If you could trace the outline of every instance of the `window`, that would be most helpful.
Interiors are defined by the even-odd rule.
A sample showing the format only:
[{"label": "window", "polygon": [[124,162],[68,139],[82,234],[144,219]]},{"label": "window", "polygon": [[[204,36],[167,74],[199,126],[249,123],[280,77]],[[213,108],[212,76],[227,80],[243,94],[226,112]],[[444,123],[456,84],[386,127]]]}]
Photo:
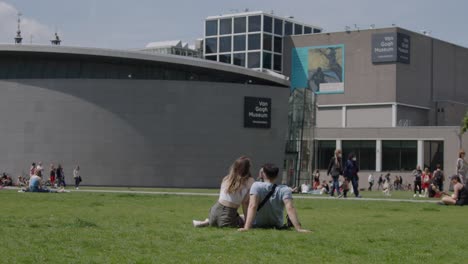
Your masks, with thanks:
[{"label": "window", "polygon": [[282,70],[282,56],[280,55],[276,55],[275,53],[274,57],[273,68],[276,72],[277,71],[281,72]]},{"label": "window", "polygon": [[220,22],[220,35],[231,34],[232,32],[232,19],[230,18],[226,18],[228,19],[221,19]]},{"label": "window", "polygon": [[261,16],[249,16],[248,22],[248,26],[249,32],[254,32],[261,31]]},{"label": "window", "polygon": [[246,31],[246,17],[238,17],[234,18],[234,33],[245,33]]},{"label": "window", "polygon": [[366,140],[355,140],[351,141],[346,140],[342,141],[343,161],[347,160],[350,153],[355,153],[357,159],[358,165],[360,170],[375,170],[376,158],[376,141]]},{"label": "window", "polygon": [[306,27],[305,25],[304,30],[304,34],[311,34],[312,32],[312,28],[310,27]]},{"label": "window", "polygon": [[209,20],[211,21],[206,21],[205,35],[208,36],[213,36],[218,34],[218,20]]},{"label": "window", "polygon": [[258,34],[251,34],[249,35],[248,36],[248,50],[256,50],[260,49],[261,45],[260,36],[262,35]]},{"label": "window", "polygon": [[220,54],[219,57],[219,62],[221,62],[231,64],[231,55],[229,54]]},{"label": "window", "polygon": [[246,49],[246,35],[238,35],[234,36],[234,51],[245,51]]},{"label": "window", "polygon": [[248,68],[260,68],[260,52],[250,52],[252,53],[248,53]]},{"label": "window", "polygon": [[240,66],[245,67],[245,53],[236,53],[233,58],[234,60],[234,64]]},{"label": "window", "polygon": [[335,150],[336,146],[336,141],[334,140],[321,140],[317,142],[317,156],[318,168],[316,169],[326,170],[329,168],[328,167],[330,160],[334,155]]},{"label": "window", "polygon": [[314,28],[313,31],[313,33],[321,33],[321,30],[320,29]]},{"label": "window", "polygon": [[263,68],[268,69],[272,69],[272,54],[270,53],[264,52],[263,55]]},{"label": "window", "polygon": [[274,19],[274,33],[278,35],[283,35],[283,20],[278,19]]},{"label": "window", "polygon": [[274,37],[274,52],[281,53],[282,53],[282,37]]},{"label": "window", "polygon": [[205,56],[205,58],[206,60],[217,61],[217,56],[216,55],[212,55],[210,56]]},{"label": "window", "polygon": [[295,35],[299,35],[303,33],[302,30],[303,29],[302,25],[298,24],[295,24],[294,27],[294,33]]},{"label": "window", "polygon": [[268,51],[272,51],[272,35],[266,34],[264,34],[263,37],[263,49]]},{"label": "window", "polygon": [[231,36],[227,37],[220,37],[219,42],[219,52],[231,52]]},{"label": "window", "polygon": [[391,141],[382,141],[382,168],[384,171],[391,170],[401,170],[410,171],[415,169],[417,165],[417,141],[403,141],[393,140]]},{"label": "window", "polygon": [[266,16],[264,16],[264,21],[263,30],[266,32],[272,33],[272,25],[273,21],[272,17]]},{"label": "window", "polygon": [[286,21],[286,23],[285,21],[284,35],[292,35],[293,25],[291,22]]},{"label": "window", "polygon": [[217,38],[206,38],[205,41],[205,53],[216,53],[217,51]]},{"label": "window", "polygon": [[425,141],[424,144],[424,165],[425,169],[426,167],[430,169],[430,171],[434,171],[436,168],[437,164],[440,164],[442,167],[444,163],[444,142],[442,141]]}]

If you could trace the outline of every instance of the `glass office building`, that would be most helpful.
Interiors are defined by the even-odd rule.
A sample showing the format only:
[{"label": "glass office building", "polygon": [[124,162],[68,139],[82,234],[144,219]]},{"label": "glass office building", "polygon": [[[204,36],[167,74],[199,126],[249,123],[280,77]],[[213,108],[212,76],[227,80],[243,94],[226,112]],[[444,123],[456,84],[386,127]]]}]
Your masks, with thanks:
[{"label": "glass office building", "polygon": [[285,18],[259,11],[251,12],[239,13],[208,17],[205,22],[203,55],[205,59],[232,64],[248,68],[262,69],[272,70],[282,74],[283,67],[282,63],[283,59],[283,36],[319,33],[322,32],[322,28],[294,21],[289,18]]}]

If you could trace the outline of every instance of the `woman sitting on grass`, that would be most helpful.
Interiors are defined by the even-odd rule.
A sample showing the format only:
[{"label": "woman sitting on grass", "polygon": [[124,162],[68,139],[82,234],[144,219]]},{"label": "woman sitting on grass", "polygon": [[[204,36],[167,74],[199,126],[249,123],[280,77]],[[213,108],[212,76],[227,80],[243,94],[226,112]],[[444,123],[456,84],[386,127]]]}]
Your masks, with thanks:
[{"label": "woman sitting on grass", "polygon": [[442,203],[446,205],[460,205],[458,206],[468,205],[468,192],[467,187],[462,184],[461,183],[460,177],[457,175],[455,175],[451,177],[451,181],[453,185],[454,190],[454,194],[451,196],[445,195],[442,199]]},{"label": "woman sitting on grass", "polygon": [[237,227],[235,228],[243,227],[245,218],[243,218],[237,213],[238,209],[241,205],[245,216],[246,216],[249,202],[249,192],[251,185],[255,182],[250,172],[251,162],[247,157],[241,157],[234,162],[234,163],[231,167],[228,175],[223,179],[220,190],[219,201],[210,209],[209,218],[202,221],[193,220],[194,227],[203,227],[207,226],[222,227]]}]

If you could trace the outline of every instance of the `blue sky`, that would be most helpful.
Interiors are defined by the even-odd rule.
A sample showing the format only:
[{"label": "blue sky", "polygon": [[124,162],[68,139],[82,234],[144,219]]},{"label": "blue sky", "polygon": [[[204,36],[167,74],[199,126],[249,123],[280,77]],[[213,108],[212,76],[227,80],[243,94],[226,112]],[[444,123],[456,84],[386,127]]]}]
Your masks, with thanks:
[{"label": "blue sky", "polygon": [[190,42],[203,35],[203,19],[208,16],[222,14],[244,9],[269,11],[273,10],[277,15],[286,16],[292,15],[299,21],[323,27],[327,32],[342,31],[347,24],[352,27],[356,24],[363,28],[368,28],[371,23],[379,27],[386,27],[394,24],[414,31],[429,30],[434,37],[468,47],[468,18],[466,14],[468,7],[468,0],[353,0],[261,0],[251,1],[243,0],[191,0],[166,1],[150,0],[78,0],[0,0],[0,42],[11,43],[15,33],[15,15],[18,9],[23,13],[24,23],[23,36],[27,42],[36,43],[47,44],[57,26],[65,45],[123,49],[142,48],[150,41],[172,40],[179,39]]}]

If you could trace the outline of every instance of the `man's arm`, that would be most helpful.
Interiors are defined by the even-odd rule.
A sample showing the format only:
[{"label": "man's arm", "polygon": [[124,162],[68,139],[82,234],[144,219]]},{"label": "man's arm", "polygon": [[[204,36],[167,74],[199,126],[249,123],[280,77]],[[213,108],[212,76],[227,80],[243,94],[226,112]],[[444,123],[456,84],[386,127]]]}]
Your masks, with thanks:
[{"label": "man's arm", "polygon": [[292,199],[284,199],[283,201],[285,205],[289,218],[291,221],[296,231],[301,232],[311,232],[311,231],[304,229],[302,229],[302,227],[298,220],[297,213],[295,207],[294,207]]},{"label": "man's arm", "polygon": [[252,228],[253,224],[256,214],[259,201],[258,196],[256,195],[250,195],[249,204],[247,212],[247,217],[245,223],[244,228],[241,228],[237,230],[239,231],[246,231]]}]

